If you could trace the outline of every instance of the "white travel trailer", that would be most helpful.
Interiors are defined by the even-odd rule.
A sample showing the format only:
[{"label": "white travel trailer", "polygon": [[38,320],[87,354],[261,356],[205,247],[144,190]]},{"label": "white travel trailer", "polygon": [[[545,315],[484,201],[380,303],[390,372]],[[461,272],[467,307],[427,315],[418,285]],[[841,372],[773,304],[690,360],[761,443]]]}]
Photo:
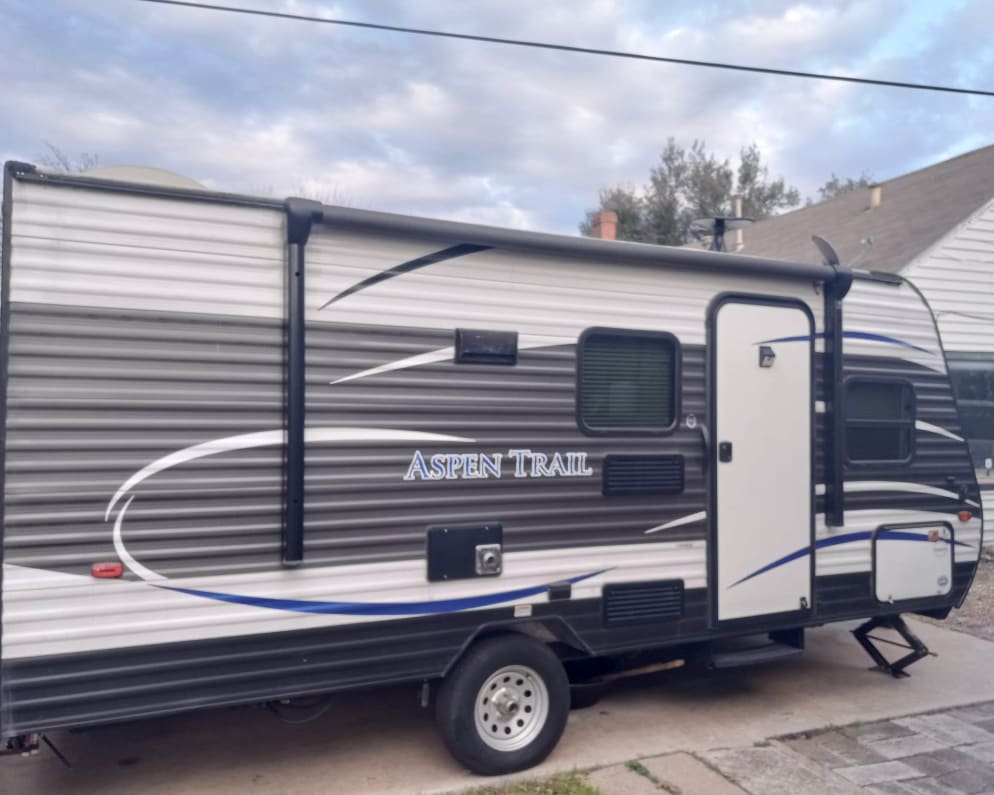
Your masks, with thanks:
[{"label": "white travel trailer", "polygon": [[[944,617],[968,593],[982,542],[978,489],[932,314],[919,293],[900,277],[853,272],[828,257],[822,265],[506,230],[326,206],[306,200],[273,201],[166,185],[55,174],[8,162],[4,176],[2,288],[2,647],[0,732],[9,750],[29,749],[46,732],[234,703],[271,702],[399,681],[433,689],[440,731],[455,756],[476,772],[499,773],[534,765],[552,750],[567,722],[570,680],[595,670],[689,660],[726,667],[798,652],[806,626],[868,618],[858,636],[880,665],[896,674],[925,650],[909,632],[913,653],[891,665],[865,635],[878,624],[906,632],[901,612]],[[721,641],[759,634],[765,645],[722,652]]]}]

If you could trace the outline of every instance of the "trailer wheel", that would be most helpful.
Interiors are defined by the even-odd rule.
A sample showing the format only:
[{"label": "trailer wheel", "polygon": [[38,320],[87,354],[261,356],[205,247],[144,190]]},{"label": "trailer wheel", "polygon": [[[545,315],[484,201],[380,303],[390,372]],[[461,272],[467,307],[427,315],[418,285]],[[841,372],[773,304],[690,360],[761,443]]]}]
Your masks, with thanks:
[{"label": "trailer wheel", "polygon": [[541,762],[553,749],[562,735],[569,712],[570,696],[567,676],[558,658],[545,644],[522,635],[504,635],[484,640],[472,647],[441,685],[436,708],[436,718],[440,732],[451,753],[473,772],[486,775],[498,775],[528,768]]}]

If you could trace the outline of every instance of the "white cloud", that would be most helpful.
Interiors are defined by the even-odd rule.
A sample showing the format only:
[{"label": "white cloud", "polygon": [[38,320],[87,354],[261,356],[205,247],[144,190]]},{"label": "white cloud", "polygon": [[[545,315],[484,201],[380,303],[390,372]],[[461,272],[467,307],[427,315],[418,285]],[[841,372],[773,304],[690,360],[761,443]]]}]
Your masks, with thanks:
[{"label": "white cloud", "polygon": [[[734,158],[741,146],[757,141],[772,169],[810,194],[831,173],[889,176],[986,141],[994,124],[993,103],[891,90],[408,36],[126,2],[101,3],[61,0],[56,12],[38,10],[32,0],[13,0],[0,11],[0,73],[6,87],[0,106],[5,122],[0,151],[21,159],[35,159],[46,139],[69,151],[98,151],[104,158],[167,167],[218,188],[338,196],[357,206],[570,232],[604,184],[643,183],[667,138],[703,139],[723,157]],[[982,0],[941,18],[914,17],[896,0],[823,4],[761,0],[734,14],[715,0],[665,13],[653,2],[495,0],[355,3],[281,0],[278,10],[579,44],[688,58],[951,82],[992,71],[994,52],[980,28]],[[900,56],[901,30],[914,33],[913,58]],[[274,6],[261,0],[241,0],[259,9]]]}]

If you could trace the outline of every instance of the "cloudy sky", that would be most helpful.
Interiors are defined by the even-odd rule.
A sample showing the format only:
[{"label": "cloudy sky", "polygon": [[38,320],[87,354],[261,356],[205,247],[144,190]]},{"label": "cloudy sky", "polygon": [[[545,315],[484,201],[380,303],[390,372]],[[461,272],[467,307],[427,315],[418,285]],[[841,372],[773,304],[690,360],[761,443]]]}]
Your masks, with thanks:
[{"label": "cloudy sky", "polygon": [[[69,154],[97,152],[102,162],[153,165],[182,173],[214,188],[281,195],[304,192],[360,207],[572,233],[602,184],[642,183],[668,136],[687,144],[698,137],[726,158],[755,140],[773,169],[809,195],[832,173],[886,178],[994,142],[994,99],[818,82],[435,39],[145,4],[130,0],[3,0],[0,4],[0,158],[37,161],[48,141]],[[994,13],[986,0],[859,0],[855,2],[662,2],[658,0],[418,0],[231,0],[228,4],[298,13],[765,66],[994,89]]]}]

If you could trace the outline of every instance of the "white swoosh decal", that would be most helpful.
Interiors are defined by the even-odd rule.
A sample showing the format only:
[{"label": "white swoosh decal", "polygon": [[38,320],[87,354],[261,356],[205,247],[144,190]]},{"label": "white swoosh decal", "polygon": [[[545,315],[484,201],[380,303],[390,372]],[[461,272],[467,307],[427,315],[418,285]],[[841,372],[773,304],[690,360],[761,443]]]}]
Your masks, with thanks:
[{"label": "white swoosh decal", "polygon": [[[453,345],[437,350],[419,354],[345,376],[328,383],[335,385],[393,371],[441,361],[452,361],[454,354]],[[575,340],[566,338],[535,335],[520,335],[518,343],[518,350],[532,349],[540,347],[568,344],[575,344]]]},{"label": "white swoosh decal", "polygon": [[[959,501],[960,497],[957,493],[947,490],[922,484],[906,482],[878,481],[846,481],[844,485],[844,492],[851,492],[893,491],[908,493],[927,494],[951,499]],[[826,484],[815,484],[815,495],[824,495],[826,491]],[[967,504],[978,508],[977,503],[971,500],[962,500]]]},{"label": "white swoosh decal", "polygon": [[452,360],[454,353],[454,348],[451,346],[441,349],[409,357],[345,376],[329,383],[334,385],[393,371],[441,361]]},{"label": "white swoosh decal", "polygon": [[[285,436],[283,428],[215,439],[179,450],[156,460],[134,474],[119,488],[109,503],[105,513],[106,522],[114,507],[123,496],[138,484],[158,473],[183,463],[213,455],[232,451],[283,444]],[[474,439],[435,433],[377,428],[337,427],[327,428],[304,428],[304,443],[329,442],[425,441],[440,441],[462,443],[474,443]]]},{"label": "white swoosh decal", "polygon": [[964,438],[949,431],[941,427],[920,420],[916,420],[915,425],[916,429],[946,437],[961,442],[965,441]]},{"label": "white swoosh decal", "polygon": [[662,525],[654,527],[644,531],[644,534],[648,534],[702,521],[706,518],[706,511],[701,511],[677,519]]},{"label": "white swoosh decal", "polygon": [[123,542],[122,531],[123,520],[127,510],[136,496],[132,495],[127,501],[119,512],[113,528],[113,543],[117,555],[130,571],[147,581],[160,580],[166,580],[164,576],[152,571],[135,560],[127,550]]}]

